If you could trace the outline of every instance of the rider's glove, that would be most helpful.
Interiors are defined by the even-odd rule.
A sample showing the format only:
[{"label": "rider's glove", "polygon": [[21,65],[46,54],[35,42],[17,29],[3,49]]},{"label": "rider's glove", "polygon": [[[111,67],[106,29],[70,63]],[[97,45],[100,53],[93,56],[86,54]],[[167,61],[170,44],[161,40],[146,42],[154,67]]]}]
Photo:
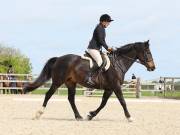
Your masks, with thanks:
[{"label": "rider's glove", "polygon": [[113,52],[113,48],[108,48],[108,52],[111,53]]}]

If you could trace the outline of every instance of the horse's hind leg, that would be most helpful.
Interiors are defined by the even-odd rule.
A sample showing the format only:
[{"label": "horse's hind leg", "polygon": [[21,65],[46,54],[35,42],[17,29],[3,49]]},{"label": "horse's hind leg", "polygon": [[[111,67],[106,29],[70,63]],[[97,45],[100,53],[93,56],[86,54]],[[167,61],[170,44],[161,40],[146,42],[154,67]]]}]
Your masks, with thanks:
[{"label": "horse's hind leg", "polygon": [[83,119],[79,113],[79,112],[75,104],[75,99],[76,87],[76,83],[71,82],[67,82],[69,83],[66,83],[66,85],[68,89],[68,99],[74,113],[76,120],[82,120]]},{"label": "horse's hind leg", "polygon": [[105,90],[104,92],[100,106],[94,111],[89,112],[89,114],[87,116],[87,120],[90,120],[98,114],[103,107],[104,109],[104,107],[106,104],[109,98],[112,94],[113,91],[111,90]]},{"label": "horse's hind leg", "polygon": [[51,97],[55,92],[60,85],[52,84],[50,88],[47,92],[45,96],[45,99],[44,100],[42,109],[41,109],[38,111],[37,112],[34,118],[32,119],[39,119],[40,117],[44,112],[44,110],[48,102]]}]

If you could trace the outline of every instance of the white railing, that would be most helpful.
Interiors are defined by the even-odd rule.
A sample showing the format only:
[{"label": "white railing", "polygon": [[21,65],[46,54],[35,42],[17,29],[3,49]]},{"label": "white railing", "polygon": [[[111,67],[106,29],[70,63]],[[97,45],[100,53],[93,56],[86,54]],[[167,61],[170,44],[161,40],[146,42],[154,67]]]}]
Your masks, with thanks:
[{"label": "white railing", "polygon": [[[10,90],[12,89],[17,90],[21,90],[22,92],[23,86],[22,84],[21,87],[16,86],[16,87],[7,86],[3,86],[3,83],[22,83],[24,84],[33,82],[33,81],[37,76],[38,75],[28,74],[4,74],[0,73],[0,90]],[[123,93],[125,94],[129,94],[133,95],[138,98],[142,97],[141,96],[141,92],[148,91],[155,92],[161,90],[155,89],[156,83],[149,83],[141,84],[140,79],[141,78],[137,78],[136,82],[131,82],[127,84],[123,84],[122,87]],[[103,91],[97,90],[90,90],[86,88],[77,88],[77,90],[79,90],[84,91],[84,95],[87,96],[91,96],[95,95],[98,96],[102,96]],[[143,90],[141,89],[141,85],[152,85],[154,86],[154,90]],[[42,86],[37,89],[41,89],[46,90],[50,88],[46,85],[50,86],[51,81],[49,81]],[[17,79],[15,80],[11,80],[5,79],[3,80],[2,76],[5,76],[7,78],[9,76],[13,76]],[[58,93],[63,90],[67,90],[67,88],[59,88],[58,91]],[[24,78],[24,79],[21,78],[25,77]]]},{"label": "white railing", "polygon": [[[141,96],[141,87],[140,78],[137,78],[136,82],[131,82],[127,84],[123,84],[121,88],[124,94],[130,94],[136,97],[136,98],[140,98]],[[87,89],[84,93],[85,96],[102,96],[103,92],[99,90],[93,89],[89,89],[91,90]],[[132,87],[134,88],[131,88]]]},{"label": "white railing", "polygon": [[[18,90],[22,91],[23,87],[26,83],[31,83],[36,79],[37,75],[29,74],[6,74],[0,73],[0,90],[5,90],[3,91],[7,90],[5,91],[9,90],[7,91],[12,90]],[[51,88],[46,86],[49,84],[50,87],[51,82],[51,80],[45,83],[45,84],[38,88],[36,89],[43,90],[49,90],[47,89]],[[16,85],[16,87],[10,85],[13,85],[11,84],[5,84],[10,86],[8,86],[8,87],[3,84],[5,83],[24,83],[24,84],[19,87],[18,88],[17,84]],[[13,80],[8,80],[7,78],[11,76],[13,76],[17,79]],[[58,91],[57,89],[58,95],[61,89],[61,91],[63,90],[67,90],[67,88],[58,88]],[[79,88],[76,90],[81,90],[81,91],[83,90],[84,92],[85,88]],[[20,79],[18,78],[22,78],[23,77],[27,79]],[[3,80],[3,78],[4,77],[7,79]]]}]

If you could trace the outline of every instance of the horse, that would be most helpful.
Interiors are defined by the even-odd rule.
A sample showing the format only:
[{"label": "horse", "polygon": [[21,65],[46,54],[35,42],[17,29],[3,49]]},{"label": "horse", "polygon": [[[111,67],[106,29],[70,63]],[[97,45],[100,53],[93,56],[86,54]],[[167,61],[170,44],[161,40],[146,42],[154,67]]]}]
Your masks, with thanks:
[{"label": "horse", "polygon": [[87,120],[91,120],[99,113],[101,109],[103,109],[112,93],[114,92],[119,101],[123,108],[125,116],[130,123],[132,120],[131,116],[127,108],[127,106],[122,93],[121,86],[123,83],[125,74],[132,65],[133,63],[137,62],[145,66],[148,71],[155,71],[155,66],[149,45],[149,39],[148,41],[131,43],[115,49],[112,53],[108,54],[111,64],[108,70],[102,73],[96,77],[95,81],[95,85],[90,85],[86,82],[88,75],[91,70],[90,68],[89,61],[83,59],[79,56],[74,54],[70,54],[64,55],[60,57],[54,57],[49,59],[42,70],[38,78],[34,82],[29,84],[23,89],[24,93],[30,92],[34,90],[42,85],[52,77],[52,83],[50,88],[45,95],[44,101],[41,110],[37,111],[36,115],[34,119],[39,119],[44,112],[47,105],[48,101],[55,92],[64,82],[68,89],[68,99],[73,111],[76,120],[81,120],[83,119],[78,110],[76,106],[75,101],[76,85],[79,84],[85,87],[91,88],[102,89],[104,90],[101,103],[99,107],[93,111],[90,111],[87,116]]}]

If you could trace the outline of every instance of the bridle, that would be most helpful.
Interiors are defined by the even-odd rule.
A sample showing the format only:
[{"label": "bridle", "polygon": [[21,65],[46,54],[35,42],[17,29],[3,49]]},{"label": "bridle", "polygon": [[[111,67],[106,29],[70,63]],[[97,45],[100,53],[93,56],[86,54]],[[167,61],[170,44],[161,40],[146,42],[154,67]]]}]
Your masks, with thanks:
[{"label": "bridle", "polygon": [[139,61],[141,62],[140,63],[145,65],[149,62],[153,61],[153,59],[150,51],[148,50],[144,50],[143,55],[144,53],[144,59]]},{"label": "bridle", "polygon": [[[137,63],[140,64],[146,65],[148,61],[149,62],[153,61],[151,54],[149,50],[144,50],[143,52],[144,58],[143,56],[144,59],[143,60],[141,59],[138,60],[136,56],[136,58],[132,58],[128,56],[121,54],[118,55],[121,56],[129,60]],[[113,60],[119,68],[123,68],[121,66],[117,61],[117,56],[113,50],[112,54],[111,52]]]}]

